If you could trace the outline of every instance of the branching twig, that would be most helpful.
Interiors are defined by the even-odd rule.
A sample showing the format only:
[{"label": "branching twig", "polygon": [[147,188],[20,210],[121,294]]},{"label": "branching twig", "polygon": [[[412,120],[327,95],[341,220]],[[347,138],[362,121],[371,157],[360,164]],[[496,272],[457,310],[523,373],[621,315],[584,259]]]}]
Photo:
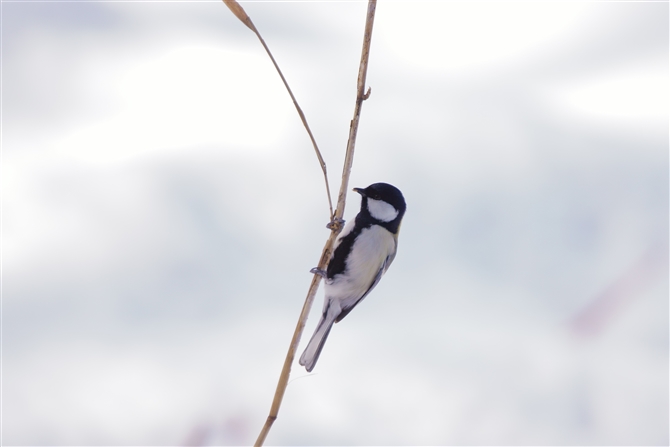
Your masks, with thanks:
[{"label": "branching twig", "polygon": [[[337,205],[334,214],[330,203],[332,225],[330,227],[332,231],[323,249],[318,265],[319,269],[324,270],[330,258],[335,240],[341,229],[341,220],[344,214],[348,184],[352,166],[356,138],[362,103],[370,96],[370,89],[365,93],[365,85],[374,17],[376,8],[376,0],[369,0],[361,59],[359,69],[357,84],[357,93],[353,119],[350,124],[350,129]],[[288,382],[291,368],[313,301],[321,279],[319,275],[315,274],[312,279],[282,370],[268,417],[256,441],[255,446],[262,446],[272,425],[277,417]],[[327,180],[325,163],[322,158],[303,114],[268,48],[248,16],[235,0],[223,0],[236,16],[258,36],[273,62],[291,96],[301,118],[310,136],[324,173],[330,202],[330,193]]]},{"label": "branching twig", "polygon": [[303,112],[293,94],[283,74],[264,40],[243,8],[238,4],[236,0],[223,0],[224,2],[234,14],[239,19],[250,29],[255,33],[269,56],[284,84],[290,96],[313,145],[317,157],[323,173],[324,177],[327,194],[331,221],[334,217],[332,202],[327,173],[326,165]]}]

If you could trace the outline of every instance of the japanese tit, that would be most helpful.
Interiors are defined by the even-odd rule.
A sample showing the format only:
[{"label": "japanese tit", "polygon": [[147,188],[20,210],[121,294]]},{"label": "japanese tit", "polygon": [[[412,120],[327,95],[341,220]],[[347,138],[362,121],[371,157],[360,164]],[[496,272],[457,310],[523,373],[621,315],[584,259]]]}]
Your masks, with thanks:
[{"label": "japanese tit", "polygon": [[364,189],[354,188],[362,197],[360,211],[354,220],[347,223],[335,242],[334,250],[325,272],[314,268],[312,271],[323,276],[325,293],[323,313],[314,333],[299,361],[309,373],[315,366],[333,324],[339,322],[361,301],[365,298],[378,283],[396,256],[399,229],[407,206],[402,193],[394,186],[384,183],[375,183]]}]

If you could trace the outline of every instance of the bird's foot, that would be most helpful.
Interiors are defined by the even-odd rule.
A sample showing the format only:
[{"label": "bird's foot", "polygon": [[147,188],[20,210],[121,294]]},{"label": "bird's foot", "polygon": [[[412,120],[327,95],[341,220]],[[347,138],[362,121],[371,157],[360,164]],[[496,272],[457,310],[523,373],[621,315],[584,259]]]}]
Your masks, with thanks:
[{"label": "bird's foot", "polygon": [[328,278],[327,277],[327,272],[317,267],[310,269],[310,273],[312,273],[320,276],[324,279]]},{"label": "bird's foot", "polygon": [[345,222],[345,220],[340,218],[334,217],[325,227],[333,231],[338,231],[344,226]]}]

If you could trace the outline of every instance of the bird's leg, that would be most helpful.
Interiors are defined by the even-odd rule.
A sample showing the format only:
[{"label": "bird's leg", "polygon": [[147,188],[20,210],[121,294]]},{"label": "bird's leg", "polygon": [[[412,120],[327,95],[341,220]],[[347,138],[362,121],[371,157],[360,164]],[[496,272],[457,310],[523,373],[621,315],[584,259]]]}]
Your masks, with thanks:
[{"label": "bird's leg", "polygon": [[333,218],[325,227],[333,231],[338,231],[344,226],[345,222],[345,220],[340,218],[334,217]]},{"label": "bird's leg", "polygon": [[326,271],[322,270],[317,267],[310,269],[310,273],[312,273],[320,276],[324,279],[327,279],[327,275]]}]

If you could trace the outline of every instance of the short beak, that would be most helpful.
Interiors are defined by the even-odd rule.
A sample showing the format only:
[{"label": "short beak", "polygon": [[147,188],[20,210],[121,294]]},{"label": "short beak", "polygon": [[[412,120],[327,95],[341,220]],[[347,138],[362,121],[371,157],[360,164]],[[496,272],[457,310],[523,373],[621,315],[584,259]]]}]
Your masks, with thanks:
[{"label": "short beak", "polygon": [[358,193],[362,195],[360,196],[366,197],[366,195],[364,189],[358,188],[353,188],[353,192],[354,191]]}]

